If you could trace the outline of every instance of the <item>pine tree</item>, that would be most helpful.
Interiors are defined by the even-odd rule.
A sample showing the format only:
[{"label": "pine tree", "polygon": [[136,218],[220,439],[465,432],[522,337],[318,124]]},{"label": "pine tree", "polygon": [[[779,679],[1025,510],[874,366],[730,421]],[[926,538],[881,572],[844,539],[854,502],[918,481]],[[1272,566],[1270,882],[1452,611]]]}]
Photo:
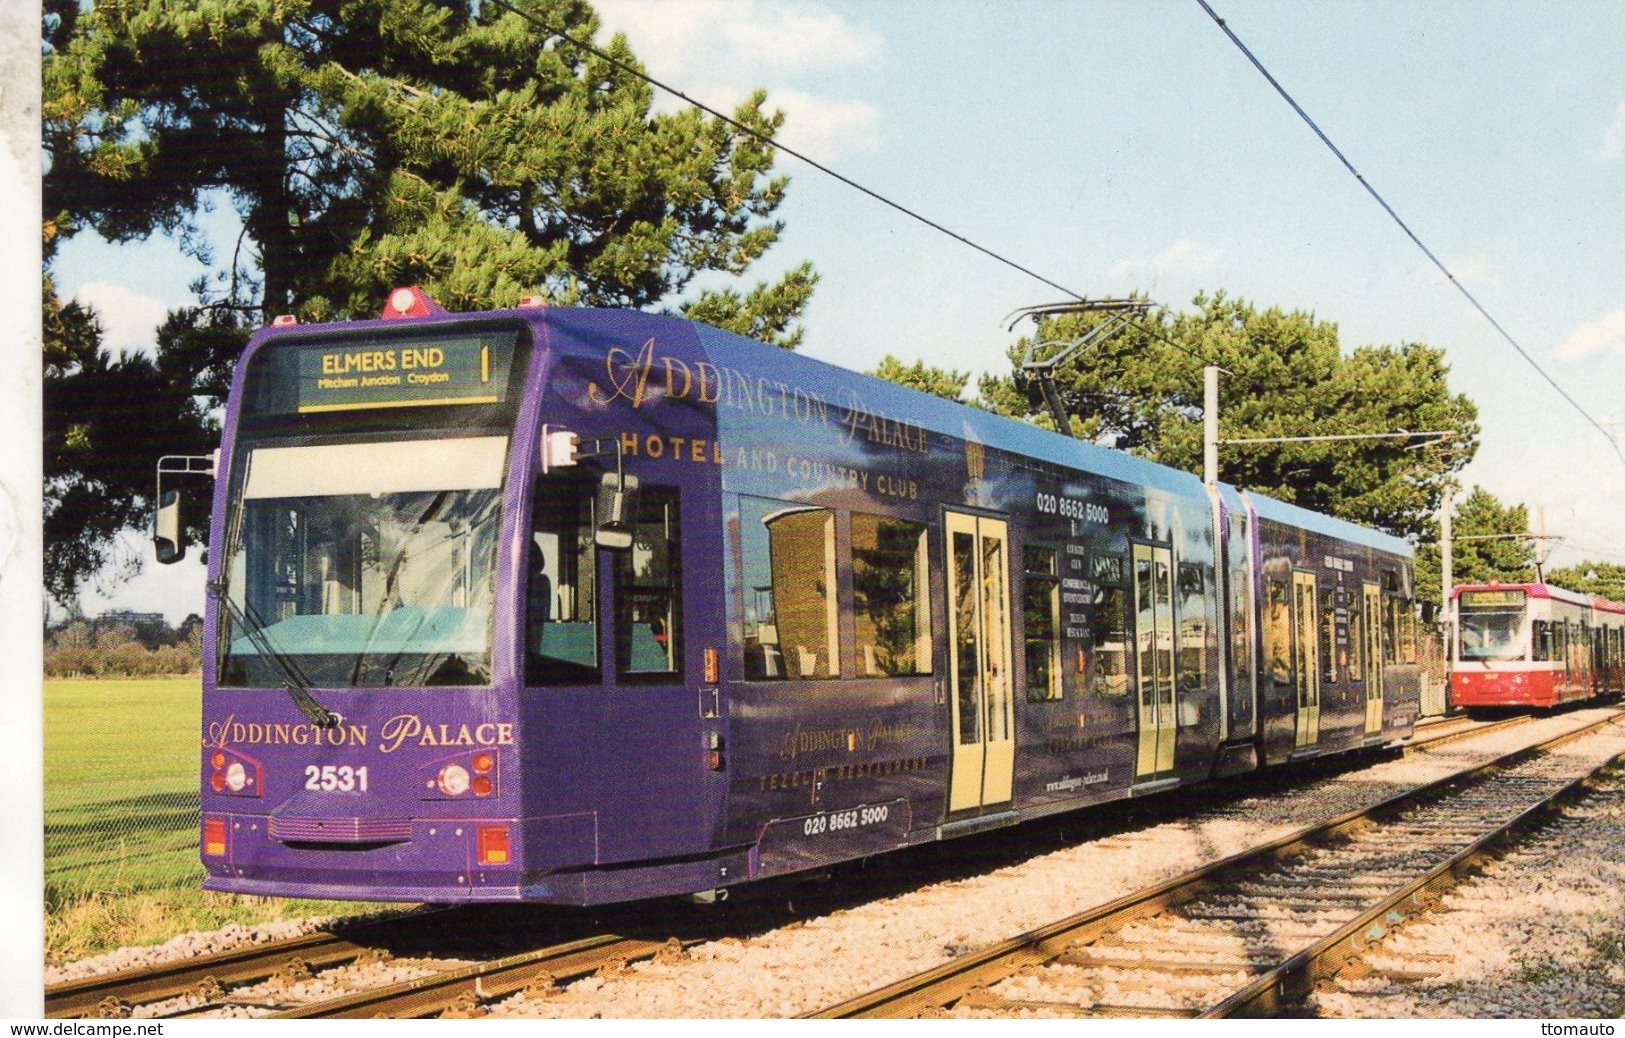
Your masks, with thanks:
[{"label": "pine tree", "polygon": [[[683,292],[702,271],[741,274],[778,239],[786,178],[772,175],[773,149],[759,139],[694,110],[654,114],[650,85],[629,71],[639,63],[619,34],[600,46],[611,62],[564,39],[592,40],[600,25],[590,5],[576,0],[518,0],[514,6],[458,0],[102,0],[83,13],[69,0],[50,0],[45,37],[46,212],[66,236],[88,225],[115,242],[137,239],[161,229],[179,234],[201,258],[213,258],[197,234],[196,215],[220,191],[243,216],[244,236],[211,289],[234,304],[313,318],[372,316],[389,287],[418,283],[451,310],[508,305],[537,290],[566,302],[646,308]],[[804,303],[811,271],[800,267],[759,297],[751,329],[769,339],[786,335]],[[759,91],[736,106],[735,120],[769,137],[783,122]]]},{"label": "pine tree", "polygon": [[[286,312],[308,321],[376,316],[390,287],[417,284],[452,311],[509,306],[531,293],[559,302],[643,308],[674,306],[699,319],[791,348],[800,340],[799,318],[818,279],[807,263],[744,294],[722,286],[678,302],[702,274],[741,276],[778,240],[786,179],[773,173],[773,148],[758,137],[694,110],[660,113],[624,36],[593,44],[601,24],[583,0],[510,0],[415,0],[45,0],[42,25],[45,228],[48,246],[88,228],[116,243],[168,232],[212,272],[195,286],[201,306],[171,314],[155,359],[102,356],[79,308],[59,306],[46,285],[47,451],[56,488],[46,507],[53,596],[65,602],[108,556],[118,531],[145,524],[152,465],[160,453],[191,453],[252,325]],[[199,230],[199,214],[224,198],[242,218],[242,237],[234,243],[210,243]],[[764,138],[784,121],[758,91],[737,104],[733,118]],[[140,422],[140,442],[108,436],[113,421]]]},{"label": "pine tree", "polygon": [[[1220,365],[1220,439],[1250,439],[1441,430],[1455,432],[1448,444],[1418,450],[1416,442],[1396,439],[1278,443],[1222,446],[1220,476],[1225,482],[1418,541],[1436,536],[1436,515],[1447,478],[1469,462],[1477,446],[1476,408],[1465,396],[1450,393],[1442,350],[1418,343],[1361,347],[1344,354],[1336,325],[1308,313],[1259,308],[1220,292],[1195,298],[1195,313],[1153,314],[1075,353],[1057,372],[1058,387],[1069,408],[1073,434],[1192,472],[1201,472],[1203,366]],[[1023,338],[1009,348],[1013,375],[981,380],[982,401],[998,412],[1052,426],[1035,381],[1019,368],[1030,340]],[[1047,318],[1039,329],[1040,343],[1077,340],[1104,319],[1099,313]]]}]

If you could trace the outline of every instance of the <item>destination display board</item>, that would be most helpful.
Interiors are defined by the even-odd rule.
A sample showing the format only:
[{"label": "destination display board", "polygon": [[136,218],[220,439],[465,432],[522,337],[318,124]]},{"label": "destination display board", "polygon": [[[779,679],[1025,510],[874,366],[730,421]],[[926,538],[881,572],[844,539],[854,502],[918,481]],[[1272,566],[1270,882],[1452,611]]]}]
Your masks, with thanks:
[{"label": "destination display board", "polygon": [[1480,590],[1480,591],[1461,591],[1459,598],[1460,605],[1465,608],[1489,608],[1522,607],[1525,602],[1525,592],[1521,590]]},{"label": "destination display board", "polygon": [[297,351],[295,409],[300,414],[406,407],[421,407],[501,403],[506,396],[516,335],[506,331],[416,338],[397,342],[361,341],[332,344],[304,343],[293,348]]}]

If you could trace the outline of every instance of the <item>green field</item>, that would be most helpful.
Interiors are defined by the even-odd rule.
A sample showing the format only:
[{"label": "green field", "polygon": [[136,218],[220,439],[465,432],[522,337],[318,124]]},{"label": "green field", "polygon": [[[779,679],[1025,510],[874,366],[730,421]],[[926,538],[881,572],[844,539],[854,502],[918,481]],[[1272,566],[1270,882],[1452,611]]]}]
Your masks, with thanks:
[{"label": "green field", "polygon": [[198,804],[200,684],[196,677],[128,680],[49,680],[44,684],[45,822],[45,872],[47,907],[99,891],[124,893],[177,886],[202,878],[196,855]]},{"label": "green field", "polygon": [[187,930],[216,928],[227,923],[348,912],[357,905],[234,896],[204,892],[198,850],[200,747],[200,681],[196,678],[46,680],[44,684],[44,860],[46,952],[52,962],[126,945],[156,943]]}]

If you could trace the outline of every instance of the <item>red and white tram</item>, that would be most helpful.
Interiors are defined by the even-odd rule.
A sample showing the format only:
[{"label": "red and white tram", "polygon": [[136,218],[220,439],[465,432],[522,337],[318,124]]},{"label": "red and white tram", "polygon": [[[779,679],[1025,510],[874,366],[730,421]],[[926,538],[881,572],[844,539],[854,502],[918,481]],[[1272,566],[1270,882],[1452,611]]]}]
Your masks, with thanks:
[{"label": "red and white tram", "polygon": [[1457,585],[1452,592],[1458,620],[1451,648],[1450,698],[1455,706],[1473,709],[1500,707],[1550,707],[1625,691],[1625,605],[1545,584]]}]

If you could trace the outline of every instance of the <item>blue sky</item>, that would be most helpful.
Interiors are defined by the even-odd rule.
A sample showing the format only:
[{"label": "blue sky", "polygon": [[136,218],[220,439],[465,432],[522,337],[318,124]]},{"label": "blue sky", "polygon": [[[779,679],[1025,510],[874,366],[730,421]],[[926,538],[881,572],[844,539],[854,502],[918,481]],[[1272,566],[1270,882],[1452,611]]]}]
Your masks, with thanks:
[{"label": "blue sky", "polygon": [[[1551,553],[1554,566],[1589,558],[1625,562],[1625,461],[1459,295],[1265,82],[1196,2],[941,0],[932,3],[607,0],[598,4],[609,30],[624,31],[651,73],[724,110],[760,85],[789,116],[781,139],[859,182],[1077,292],[1095,297],[1138,289],[1177,309],[1205,289],[1313,314],[1339,326],[1344,346],[1421,341],[1447,350],[1453,387],[1479,404],[1483,444],[1464,481],[1544,511],[1547,531],[1567,538]],[[1625,420],[1625,5],[1616,3],[1210,2],[1438,257],[1592,418]],[[1061,295],[787,157],[779,165],[792,176],[782,240],[746,281],[753,282],[810,259],[823,277],[806,317],[806,354],[861,369],[885,353],[975,372],[1001,369],[1009,340],[1001,319],[1016,308]],[[116,345],[139,348],[198,271],[164,241],[115,249],[83,236],[63,248],[55,266],[59,290],[97,304]],[[167,570],[152,565],[115,602],[181,616],[202,607],[201,570],[190,565]],[[206,221],[228,250],[235,223],[224,210]]]}]

